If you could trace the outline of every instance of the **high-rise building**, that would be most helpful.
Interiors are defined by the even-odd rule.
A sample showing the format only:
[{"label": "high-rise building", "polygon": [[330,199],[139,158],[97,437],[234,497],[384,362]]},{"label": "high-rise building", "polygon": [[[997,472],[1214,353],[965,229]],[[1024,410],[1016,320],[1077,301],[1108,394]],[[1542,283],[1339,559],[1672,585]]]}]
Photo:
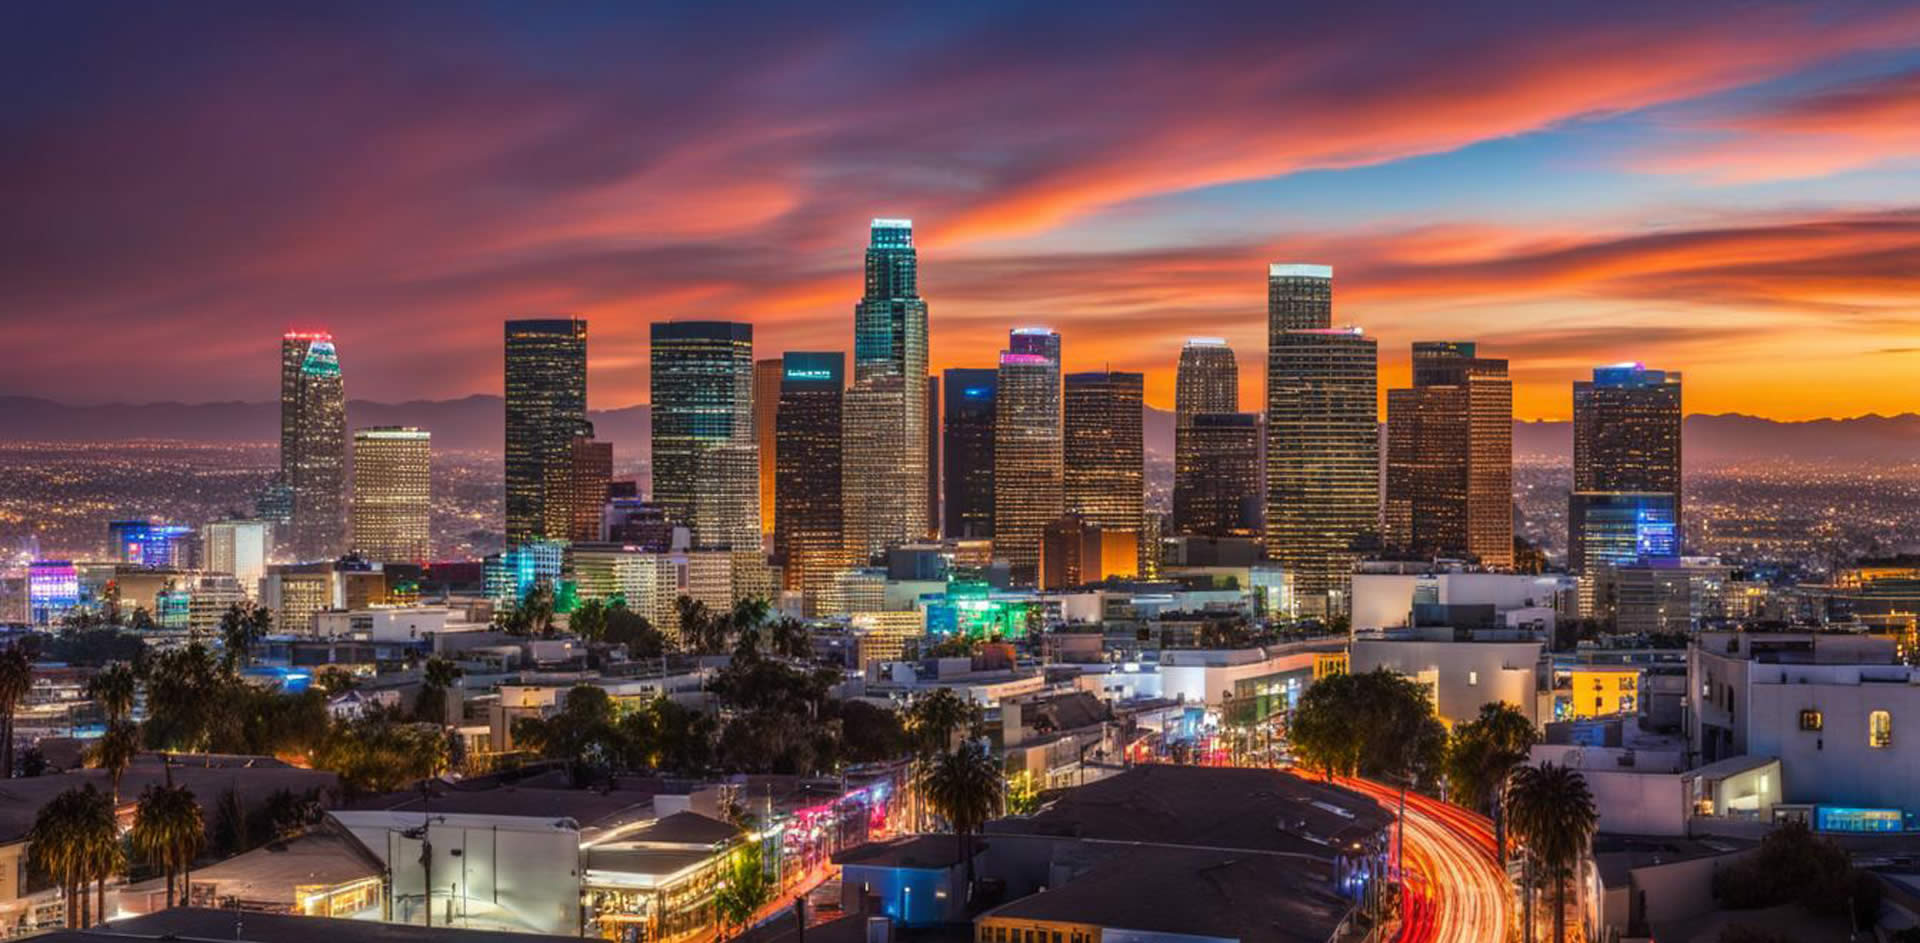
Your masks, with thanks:
[{"label": "high-rise building", "polygon": [[903,399],[921,400],[923,391],[917,382],[910,391],[901,378],[883,377],[857,383],[844,394],[842,429],[843,528],[847,551],[855,564],[862,564],[883,553],[889,547],[917,540],[924,521],[925,501],[917,490],[924,482],[911,474],[901,459],[911,443],[921,441],[920,429],[902,424]]},{"label": "high-rise building", "polygon": [[[1206,477],[1210,474],[1235,471],[1240,462],[1258,464],[1258,444],[1243,457],[1195,451],[1200,442],[1190,431],[1196,417],[1204,414],[1217,416],[1238,414],[1238,365],[1233,351],[1220,338],[1191,338],[1181,350],[1176,377],[1173,522],[1176,533],[1208,534],[1223,533],[1220,528],[1236,529],[1241,518],[1237,496],[1226,510],[1217,507],[1224,490],[1231,491],[1237,481],[1217,482]],[[1218,423],[1211,425],[1204,444],[1214,448],[1234,444],[1230,435],[1219,434]]]},{"label": "high-rise building", "polygon": [[[1136,545],[1143,526],[1145,483],[1143,429],[1143,374],[1131,372],[1100,371],[1070,374],[1065,377],[1063,417],[1063,493],[1065,510],[1108,535],[1131,532]],[[1137,567],[1128,575],[1138,575]]]},{"label": "high-rise building", "polygon": [[369,561],[419,563],[431,559],[431,433],[416,428],[374,427],[354,432],[351,520],[351,548],[354,554]]},{"label": "high-rise building", "polygon": [[1512,566],[1512,389],[1505,360],[1479,357],[1472,342],[1416,342],[1412,349],[1412,388],[1388,390],[1388,446],[1383,536],[1391,546],[1419,555],[1476,559],[1488,567]]},{"label": "high-rise building", "polygon": [[756,359],[754,369],[754,437],[758,452],[758,478],[762,533],[771,534],[776,532],[776,514],[775,485],[777,473],[777,416],[785,366],[781,357]]},{"label": "high-rise building", "polygon": [[928,375],[926,383],[925,414],[926,426],[925,443],[928,473],[926,477],[927,512],[927,537],[937,537],[941,531],[941,470],[942,466],[940,449],[941,427],[940,376]]},{"label": "high-rise building", "polygon": [[1176,373],[1176,426],[1184,425],[1192,416],[1203,413],[1234,413],[1239,411],[1238,385],[1239,379],[1235,354],[1223,339],[1195,337],[1188,340],[1181,352]]},{"label": "high-rise building", "polygon": [[1643,560],[1673,559],[1680,555],[1677,496],[1669,492],[1616,492],[1573,492],[1569,503],[1569,526],[1571,538],[1568,554],[1568,568],[1573,573],[1586,575],[1602,567],[1616,566]]},{"label": "high-rise building", "polygon": [[1010,350],[1001,355],[995,395],[994,446],[994,550],[996,558],[1007,560],[1013,581],[1032,585],[1038,579],[1043,533],[1064,512],[1064,467],[1060,363],[1041,353],[1017,353]]},{"label": "high-rise building", "polygon": [[848,565],[842,493],[843,406],[846,358],[839,352],[788,352],[783,359],[783,377],[778,394],[776,502],[774,541],[776,554],[783,559],[785,589],[801,591],[807,615],[818,615],[821,598],[832,590],[834,574]]},{"label": "high-rise building", "polygon": [[1069,512],[1048,525],[1043,531],[1042,558],[1037,586],[1046,590],[1067,589],[1111,578],[1131,578],[1139,575],[1142,541],[1142,533],[1136,530],[1104,528],[1075,513]]},{"label": "high-rise building", "polygon": [[258,520],[228,520],[212,522],[202,528],[204,569],[212,573],[232,575],[243,592],[250,595],[258,593],[260,579],[264,574],[270,547],[270,523]]},{"label": "high-rise building", "polygon": [[[675,521],[691,528],[696,546],[733,546],[744,550],[744,514],[751,505],[754,528],[758,527],[759,460],[755,440],[753,403],[754,377],[751,323],[713,321],[677,321],[652,324],[651,372],[653,497]],[[724,447],[726,454],[703,458],[703,454]]]},{"label": "high-rise building", "polygon": [[943,474],[944,496],[944,536],[951,538],[985,538],[993,535],[994,493],[994,428],[998,371],[993,369],[955,368],[945,371]]},{"label": "high-rise building", "polygon": [[301,559],[323,559],[338,556],[345,548],[346,453],[347,443],[344,388],[337,351],[331,334],[288,332],[282,339],[281,473],[292,495],[289,543],[293,555]]},{"label": "high-rise building", "polygon": [[[933,472],[927,445],[927,403],[923,388],[928,372],[928,312],[917,286],[917,261],[911,219],[874,218],[865,257],[864,294],[855,307],[854,390],[861,393],[861,423],[887,426],[858,432],[892,449],[886,455],[892,470],[877,478],[860,471],[863,502],[880,506],[859,509],[864,521],[848,531],[853,540],[857,530],[883,545],[923,539],[930,531],[926,497]],[[848,398],[847,430],[853,435],[853,397]],[[854,510],[852,491],[848,492],[848,508]],[[855,466],[849,461],[847,472],[855,474]]]},{"label": "high-rise building", "polygon": [[546,532],[556,517],[548,512],[548,502],[560,503],[559,495],[549,495],[550,483],[568,480],[565,474],[557,474],[570,460],[571,444],[587,420],[587,323],[579,319],[508,320],[505,325],[505,481],[506,539],[509,546],[560,535]]},{"label": "high-rise building", "polygon": [[1256,536],[1260,531],[1263,471],[1260,460],[1260,427],[1256,413],[1204,412],[1192,415],[1177,431],[1173,516],[1175,533],[1205,536]]},{"label": "high-rise building", "polygon": [[193,528],[187,525],[160,523],[147,520],[127,520],[109,522],[109,556],[117,561],[150,568],[188,568],[189,564],[179,551],[178,540],[193,536]]},{"label": "high-rise building", "polygon": [[1332,269],[1316,265],[1273,265],[1269,273],[1269,353],[1267,392],[1265,541],[1269,553],[1294,580],[1296,605],[1307,614],[1337,614],[1345,608],[1358,549],[1377,535],[1380,506],[1376,343],[1357,328],[1331,328]]},{"label": "high-rise building", "polygon": [[595,440],[591,423],[583,423],[569,442],[565,461],[548,469],[550,477],[547,486],[547,522],[542,530],[552,538],[573,541],[592,541],[598,539],[603,508],[608,499],[613,463],[613,443]]},{"label": "high-rise building", "polygon": [[1670,495],[1675,553],[1683,552],[1684,534],[1682,471],[1682,378],[1679,372],[1648,369],[1636,362],[1595,368],[1592,380],[1573,383],[1574,468],[1569,520],[1570,563],[1573,547],[1589,542],[1581,531],[1586,514],[1573,513],[1595,502],[1594,494]]}]

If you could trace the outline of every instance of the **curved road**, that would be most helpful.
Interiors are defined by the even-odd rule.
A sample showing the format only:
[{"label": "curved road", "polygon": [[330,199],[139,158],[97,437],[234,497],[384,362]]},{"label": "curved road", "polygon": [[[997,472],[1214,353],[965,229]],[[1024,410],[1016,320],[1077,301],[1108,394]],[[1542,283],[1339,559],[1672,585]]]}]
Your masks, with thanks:
[{"label": "curved road", "polygon": [[[1406,842],[1407,892],[1399,943],[1506,943],[1510,926],[1516,925],[1507,879],[1498,866],[1490,822],[1484,817],[1431,798],[1409,792],[1407,799]],[[1398,811],[1399,790],[1364,780],[1341,780],[1342,784],[1369,795],[1391,812]]]}]

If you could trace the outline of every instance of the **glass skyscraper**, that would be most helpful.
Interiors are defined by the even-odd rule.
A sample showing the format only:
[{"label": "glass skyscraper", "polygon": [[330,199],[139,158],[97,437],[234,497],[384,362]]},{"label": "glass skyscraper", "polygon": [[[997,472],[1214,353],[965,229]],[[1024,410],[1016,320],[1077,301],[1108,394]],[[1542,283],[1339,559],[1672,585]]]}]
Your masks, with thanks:
[{"label": "glass skyscraper", "polygon": [[1605,494],[1669,495],[1676,553],[1684,542],[1682,470],[1682,378],[1679,372],[1651,370],[1636,362],[1594,368],[1592,380],[1573,384],[1573,494],[1569,517],[1570,564],[1574,559],[1574,547],[1589,543],[1581,530],[1587,513],[1574,513],[1597,505],[1594,496]]},{"label": "glass skyscraper", "polygon": [[[864,295],[855,307],[854,382],[845,404],[847,537],[855,553],[873,553],[890,545],[924,538],[930,531],[927,497],[931,472],[927,441],[928,312],[917,286],[917,261],[911,219],[872,219],[865,257]],[[857,440],[861,449],[878,449],[882,454],[869,456],[853,448]]]},{"label": "glass skyscraper", "polygon": [[[1245,456],[1202,454],[1198,450],[1202,445],[1214,449],[1238,445],[1232,433],[1215,434],[1234,427],[1238,420],[1222,420],[1211,425],[1207,435],[1198,437],[1190,432],[1198,416],[1235,416],[1239,411],[1237,361],[1231,348],[1220,338],[1191,338],[1181,350],[1176,375],[1175,432],[1175,472],[1172,519],[1175,532],[1218,536],[1233,531],[1240,515],[1237,509],[1227,513],[1216,506],[1237,482],[1208,481],[1206,475],[1235,472],[1242,461],[1258,469],[1258,444],[1255,440]],[[1205,489],[1208,493],[1201,496],[1196,489]]]},{"label": "glass skyscraper", "polygon": [[549,510],[548,504],[562,499],[552,492],[554,483],[566,480],[572,440],[585,428],[587,403],[587,323],[579,319],[508,320],[505,325],[505,488],[506,538],[509,548],[532,540],[563,537],[548,533],[549,522],[561,519]]},{"label": "glass skyscraper", "polygon": [[784,561],[785,589],[801,591],[807,615],[821,615],[821,598],[831,591],[835,574],[847,565],[842,496],[843,401],[845,378],[845,354],[838,352],[787,352],[783,359],[777,411],[777,462],[774,500],[776,504],[774,542],[776,552]]},{"label": "glass skyscraper", "polygon": [[1070,374],[1065,377],[1063,416],[1063,489],[1065,510],[1106,533],[1130,532],[1138,545],[1144,516],[1143,377],[1142,373],[1102,371]]},{"label": "glass skyscraper", "polygon": [[351,517],[351,547],[354,554],[372,562],[425,562],[431,558],[431,433],[416,428],[374,427],[355,431]]},{"label": "glass skyscraper", "polygon": [[294,557],[304,560],[330,559],[341,554],[346,546],[346,467],[347,441],[344,387],[337,350],[330,334],[291,332],[282,336],[281,473],[291,498],[289,547]]},{"label": "glass skyscraper", "polygon": [[1505,360],[1478,357],[1475,344],[1468,342],[1415,342],[1412,351],[1412,387],[1388,391],[1387,488],[1384,515],[1387,542],[1403,550],[1424,556],[1470,558],[1492,568],[1512,565],[1512,388]]},{"label": "glass skyscraper", "polygon": [[994,521],[994,427],[998,373],[997,369],[955,368],[944,371],[944,536],[956,538],[991,538]]},{"label": "glass skyscraper", "polygon": [[1064,512],[1063,442],[1060,363],[1041,353],[1019,353],[1009,350],[1001,355],[996,392],[994,463],[994,556],[1008,561],[1013,581],[1031,585],[1038,579],[1044,530]]},{"label": "glass skyscraper", "polygon": [[1269,272],[1269,361],[1268,365],[1265,535],[1268,552],[1294,579],[1296,605],[1306,614],[1337,614],[1345,609],[1358,548],[1377,537],[1380,506],[1376,343],[1357,328],[1331,328],[1332,268],[1318,265],[1273,265]]},{"label": "glass skyscraper", "polygon": [[1260,427],[1256,413],[1204,412],[1193,415],[1187,426],[1177,429],[1180,444],[1176,451],[1173,511],[1177,533],[1206,536],[1258,536],[1260,529],[1263,472],[1260,460]]},{"label": "glass skyscraper", "polygon": [[[689,527],[697,544],[748,550],[748,525],[758,534],[758,463],[753,408],[754,373],[752,324],[717,321],[656,322],[651,328],[652,477],[654,499],[674,521]],[[758,537],[752,537],[752,549],[758,550]]]}]

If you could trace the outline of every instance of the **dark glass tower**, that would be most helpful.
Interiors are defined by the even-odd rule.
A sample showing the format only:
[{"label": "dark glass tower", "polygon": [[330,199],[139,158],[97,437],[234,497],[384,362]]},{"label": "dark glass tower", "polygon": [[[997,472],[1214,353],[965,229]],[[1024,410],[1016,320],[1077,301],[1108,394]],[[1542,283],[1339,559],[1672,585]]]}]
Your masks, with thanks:
[{"label": "dark glass tower", "polygon": [[1592,380],[1573,383],[1574,468],[1569,520],[1570,563],[1578,553],[1572,549],[1590,542],[1581,531],[1589,509],[1621,504],[1598,500],[1601,495],[1642,495],[1628,503],[1643,506],[1670,506],[1675,554],[1684,543],[1684,518],[1682,514],[1682,378],[1680,372],[1651,370],[1636,362],[1594,368]]},{"label": "dark glass tower", "polygon": [[[757,451],[742,473],[734,467],[743,463],[716,458],[703,461],[704,454],[719,449],[754,450],[752,325],[738,322],[677,321],[654,323],[651,328],[651,415],[653,498],[675,522],[691,527],[699,544],[743,547],[749,522],[757,534],[759,524]],[[741,473],[751,480],[733,481]]]},{"label": "dark glass tower", "polygon": [[998,371],[994,369],[953,368],[945,371],[943,474],[945,498],[944,536],[959,538],[987,538],[993,536],[994,508],[994,428]]},{"label": "dark glass tower", "polygon": [[506,539],[509,547],[542,538],[564,539],[564,534],[548,533],[548,522],[561,517],[550,513],[548,502],[561,500],[559,495],[549,495],[551,483],[567,480],[573,440],[586,425],[587,324],[581,319],[508,320],[505,325],[505,479]]},{"label": "dark glass tower", "polygon": [[282,340],[281,475],[291,499],[289,543],[294,556],[301,560],[331,559],[343,553],[346,542],[346,458],[348,445],[343,382],[337,351],[330,333],[287,333]]},{"label": "dark glass tower", "polygon": [[1131,531],[1137,538],[1143,527],[1144,503],[1143,393],[1144,379],[1141,373],[1104,371],[1067,374],[1064,385],[1063,438],[1065,511],[1104,531]]},{"label": "dark glass tower", "polygon": [[1179,432],[1183,447],[1177,451],[1173,513],[1180,533],[1205,536],[1254,535],[1259,534],[1262,496],[1262,470],[1260,462],[1260,429],[1256,413],[1196,413]]},{"label": "dark glass tower", "polygon": [[821,597],[832,589],[834,575],[848,564],[843,528],[842,474],[843,392],[845,381],[845,355],[839,352],[789,352],[784,355],[776,421],[775,550],[785,560],[784,577],[787,589],[802,591],[809,615],[818,614]]},{"label": "dark glass tower", "polygon": [[[1201,441],[1188,432],[1199,415],[1235,415],[1239,410],[1237,361],[1231,348],[1220,338],[1191,338],[1181,350],[1176,377],[1175,432],[1175,474],[1172,517],[1175,533],[1218,535],[1234,529],[1226,520],[1239,521],[1238,512],[1224,519],[1212,508],[1221,496],[1215,492],[1232,483],[1215,483],[1204,477],[1233,465],[1233,458],[1195,452]],[[1204,446],[1216,449],[1228,438],[1210,433]],[[1244,459],[1257,467],[1259,445],[1256,441]],[[1203,521],[1189,516],[1197,509],[1206,516]],[[1196,495],[1194,488],[1210,489],[1207,495]]]},{"label": "dark glass tower", "polygon": [[1418,555],[1476,559],[1490,568],[1512,565],[1512,389],[1505,360],[1478,357],[1475,344],[1468,342],[1415,342],[1412,351],[1412,388],[1388,390],[1388,457],[1384,511],[1386,540],[1396,547]]},{"label": "dark glass tower", "polygon": [[925,386],[928,373],[928,312],[917,286],[917,260],[911,219],[872,219],[866,252],[864,294],[855,307],[854,380],[847,402],[847,421],[860,449],[844,451],[849,521],[846,537],[858,553],[872,554],[894,544],[923,538],[929,533],[928,496],[932,475],[928,444],[928,410]]}]

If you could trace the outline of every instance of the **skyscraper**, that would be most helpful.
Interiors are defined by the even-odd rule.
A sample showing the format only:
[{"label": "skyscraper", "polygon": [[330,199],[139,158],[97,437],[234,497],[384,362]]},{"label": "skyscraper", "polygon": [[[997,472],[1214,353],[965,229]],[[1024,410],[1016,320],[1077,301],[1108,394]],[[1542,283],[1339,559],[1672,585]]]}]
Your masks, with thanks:
[{"label": "skyscraper", "polygon": [[1472,558],[1491,568],[1512,566],[1512,389],[1505,360],[1480,358],[1472,342],[1416,342],[1412,349],[1412,387],[1388,391],[1388,459],[1384,509],[1385,539],[1393,546],[1419,555]]},{"label": "skyscraper", "polygon": [[952,368],[944,372],[944,441],[943,446],[944,536],[956,538],[985,538],[994,535],[994,429],[998,372],[994,369]]},{"label": "skyscraper", "polygon": [[1109,535],[1131,531],[1137,546],[1144,515],[1143,377],[1141,373],[1102,371],[1070,374],[1065,377],[1063,419],[1063,489],[1065,510]]},{"label": "skyscraper", "polygon": [[547,520],[543,529],[550,539],[573,541],[593,541],[598,539],[603,509],[607,501],[613,465],[613,443],[595,440],[591,423],[582,423],[569,442],[565,461],[550,467],[546,506]]},{"label": "skyscraper", "polygon": [[338,556],[345,548],[346,453],[347,443],[344,388],[337,351],[330,334],[289,332],[282,337],[281,472],[292,499],[289,542],[293,555],[300,559],[324,559]]},{"label": "skyscraper", "polygon": [[[1237,457],[1195,453],[1196,440],[1189,431],[1199,415],[1230,415],[1238,413],[1238,365],[1233,351],[1220,338],[1191,338],[1181,350],[1176,376],[1175,431],[1175,475],[1173,499],[1173,519],[1176,532],[1219,535],[1228,520],[1239,521],[1237,509],[1224,517],[1215,505],[1222,497],[1221,487],[1231,488],[1232,482],[1213,482],[1204,476],[1216,472],[1232,472]],[[1229,436],[1209,434],[1204,441],[1213,448],[1238,444]],[[1258,443],[1244,459],[1257,465]],[[1194,520],[1195,508],[1204,508],[1205,520]],[[1210,489],[1206,496],[1196,495],[1195,489]]]},{"label": "skyscraper", "polygon": [[1062,363],[1061,338],[1056,331],[1045,327],[1023,327],[1010,330],[1008,352],[1018,354],[1044,356],[1058,366]]},{"label": "skyscraper", "polygon": [[510,547],[533,540],[561,537],[547,532],[549,510],[549,483],[565,477],[557,473],[569,460],[571,443],[586,421],[587,323],[579,319],[508,320],[505,324],[505,481],[506,541]]},{"label": "skyscraper", "polygon": [[784,366],[781,358],[761,358],[755,362],[753,395],[755,440],[758,451],[758,477],[762,532],[770,534],[776,531],[776,513],[775,486],[777,471],[777,417],[783,380]]},{"label": "skyscraper", "polygon": [[925,414],[925,445],[927,460],[926,492],[927,508],[927,537],[937,537],[941,532],[941,456],[940,449],[941,427],[940,376],[930,374],[926,379]]},{"label": "skyscraper", "polygon": [[865,257],[864,297],[855,305],[854,383],[844,402],[846,539],[857,557],[877,552],[889,545],[921,539],[929,532],[927,496],[931,471],[927,442],[928,313],[917,287],[917,261],[911,219],[874,218]]},{"label": "skyscraper", "polygon": [[1259,535],[1264,473],[1260,461],[1260,427],[1256,413],[1204,412],[1192,415],[1187,426],[1175,429],[1179,440],[1176,455],[1173,513],[1176,533],[1205,536]]},{"label": "skyscraper", "polygon": [[925,512],[924,479],[915,477],[902,460],[912,445],[922,442],[921,429],[904,424],[905,400],[923,401],[923,386],[915,382],[910,388],[902,377],[880,377],[858,382],[843,396],[842,450],[843,528],[850,561],[862,565],[893,546],[919,539]]},{"label": "skyscraper", "polygon": [[[689,527],[698,546],[728,546],[744,551],[746,509],[751,506],[753,527],[758,530],[758,462],[753,413],[754,371],[751,324],[719,321],[672,321],[651,325],[652,474],[654,500],[677,522]],[[704,453],[724,448],[726,453],[703,458]]]},{"label": "skyscraper", "polygon": [[1376,344],[1357,328],[1331,328],[1332,269],[1316,265],[1273,265],[1269,273],[1269,362],[1268,366],[1265,535],[1268,552],[1293,577],[1296,602],[1303,612],[1336,614],[1345,608],[1357,547],[1377,535],[1380,506]]},{"label": "skyscraper", "polygon": [[1001,355],[997,381],[994,432],[994,556],[1008,561],[1013,581],[1032,585],[1038,577],[1044,529],[1060,517],[1064,509],[1063,439],[1060,371],[1058,362],[1041,353],[1017,353],[1010,350]]},{"label": "skyscraper", "polygon": [[784,561],[785,589],[801,591],[807,615],[820,615],[820,598],[831,590],[835,574],[849,564],[844,535],[842,492],[843,403],[845,376],[845,355],[839,352],[788,352],[783,359],[783,375],[778,395],[776,501],[774,543],[776,552]]},{"label": "skyscraper", "polygon": [[421,429],[398,427],[372,427],[354,432],[351,519],[351,547],[354,554],[372,562],[423,562],[431,558],[431,434]]},{"label": "skyscraper", "polygon": [[[1590,543],[1583,531],[1590,514],[1597,509],[1633,504],[1655,518],[1671,513],[1673,553],[1680,553],[1684,544],[1682,453],[1682,378],[1679,372],[1648,369],[1638,362],[1595,367],[1591,381],[1575,381],[1573,388],[1574,466],[1569,518],[1570,563],[1578,552],[1572,549]],[[1601,495],[1641,495],[1630,501],[1602,501]]]}]

